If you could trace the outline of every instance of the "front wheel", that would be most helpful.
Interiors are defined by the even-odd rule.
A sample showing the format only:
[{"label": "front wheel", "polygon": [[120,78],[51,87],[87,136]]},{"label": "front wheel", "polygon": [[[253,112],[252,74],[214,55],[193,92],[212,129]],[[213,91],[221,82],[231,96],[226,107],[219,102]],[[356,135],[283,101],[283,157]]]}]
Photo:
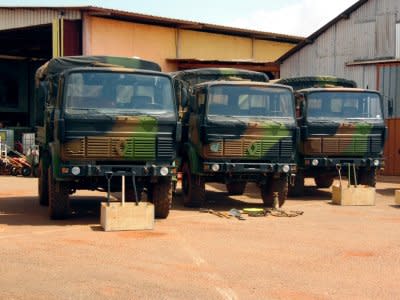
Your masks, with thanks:
[{"label": "front wheel", "polygon": [[263,201],[264,205],[268,207],[272,207],[274,202],[274,193],[278,193],[279,208],[280,207],[284,204],[284,203],[287,197],[288,189],[288,183],[287,176],[286,175],[276,178],[270,178],[266,184],[261,186],[261,194]]},{"label": "front wheel", "polygon": [[154,204],[155,212],[155,217],[164,219],[168,217],[172,202],[172,185],[171,178],[161,177],[157,183],[152,184],[150,188],[151,190],[149,195],[151,195],[149,200]]},{"label": "front wheel", "polygon": [[38,170],[38,190],[39,204],[43,206],[48,206],[49,204],[49,200],[48,179],[48,168],[46,164],[44,162],[42,158],[39,163]]},{"label": "front wheel", "polygon": [[199,207],[205,203],[205,183],[203,178],[191,174],[191,171],[188,163],[184,163],[182,170],[182,184],[183,200],[184,206],[191,207]]},{"label": "front wheel", "polygon": [[370,186],[371,187],[375,187],[376,185],[376,169],[371,169],[361,168],[358,173],[358,184]]},{"label": "front wheel", "polygon": [[334,178],[333,176],[329,175],[316,175],[314,178],[315,183],[318,188],[328,188],[333,184]]},{"label": "front wheel", "polygon": [[56,220],[60,219],[64,219],[68,216],[69,210],[69,187],[68,182],[56,181],[53,175],[53,169],[51,166],[48,170],[48,190],[49,210],[49,214],[50,218]]}]

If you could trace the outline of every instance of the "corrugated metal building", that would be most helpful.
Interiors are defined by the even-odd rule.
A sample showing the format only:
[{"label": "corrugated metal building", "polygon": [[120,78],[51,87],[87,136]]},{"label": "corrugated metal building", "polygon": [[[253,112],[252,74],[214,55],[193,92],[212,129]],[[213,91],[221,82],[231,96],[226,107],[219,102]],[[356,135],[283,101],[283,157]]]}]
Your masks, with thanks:
[{"label": "corrugated metal building", "polygon": [[9,127],[18,125],[28,128],[34,124],[31,118],[33,90],[33,75],[38,66],[53,56],[68,55],[96,55],[135,56],[158,62],[164,71],[210,66],[237,67],[265,72],[271,77],[279,77],[279,65],[274,61],[302,40],[300,37],[241,29],[159,17],[97,7],[86,6],[82,7],[0,7],[0,120],[7,120]]},{"label": "corrugated metal building", "polygon": [[[360,87],[379,90],[383,94],[389,131],[389,136],[385,152],[386,162],[385,175],[400,175],[400,141],[398,133],[400,133],[400,0],[360,0],[348,9],[314,33],[278,59],[281,64],[281,77],[289,77],[313,75],[333,75],[355,80]],[[393,103],[393,114],[389,116],[389,103]]]}]

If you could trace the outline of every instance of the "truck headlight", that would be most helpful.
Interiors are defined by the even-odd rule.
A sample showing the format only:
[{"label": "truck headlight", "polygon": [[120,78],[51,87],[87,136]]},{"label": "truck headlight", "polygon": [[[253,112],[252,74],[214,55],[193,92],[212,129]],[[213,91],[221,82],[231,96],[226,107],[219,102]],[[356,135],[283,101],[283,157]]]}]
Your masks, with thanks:
[{"label": "truck headlight", "polygon": [[71,173],[76,176],[80,174],[81,170],[80,171],[80,167],[75,166],[71,168]]},{"label": "truck headlight", "polygon": [[211,167],[212,171],[217,172],[220,170],[220,165],[218,164],[213,164]]},{"label": "truck headlight", "polygon": [[166,167],[162,167],[160,170],[160,175],[163,176],[167,176],[169,172],[168,168]]},{"label": "truck headlight", "polygon": [[282,171],[285,173],[288,173],[290,169],[289,165],[285,165],[282,167]]},{"label": "truck headlight", "polygon": [[314,166],[318,166],[319,162],[317,159],[313,159],[312,161],[312,165]]}]

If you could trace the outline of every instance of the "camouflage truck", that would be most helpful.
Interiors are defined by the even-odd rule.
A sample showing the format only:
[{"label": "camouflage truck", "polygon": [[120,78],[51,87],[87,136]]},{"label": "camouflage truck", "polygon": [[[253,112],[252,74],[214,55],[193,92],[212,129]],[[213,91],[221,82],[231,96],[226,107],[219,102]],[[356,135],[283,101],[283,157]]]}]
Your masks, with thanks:
[{"label": "camouflage truck", "polygon": [[110,179],[110,190],[115,193],[121,190],[121,176],[127,177],[126,190],[127,201],[137,199],[146,191],[148,200],[154,203],[156,217],[164,218],[168,216],[172,199],[172,190],[171,179],[175,172],[174,161],[176,157],[176,141],[180,138],[172,79],[168,74],[161,73],[158,64],[140,59],[100,56],[54,57],[37,70],[35,77],[35,117],[37,132],[37,142],[40,147],[38,191],[40,205],[49,205],[49,214],[52,219],[61,219],[67,217],[69,212],[69,195],[80,189],[107,191]]},{"label": "camouflage truck", "polygon": [[205,182],[225,183],[229,195],[242,195],[248,182],[255,182],[260,186],[262,199],[265,205],[272,206],[274,199],[274,192],[278,193],[279,205],[282,206],[287,196],[288,177],[296,171],[296,128],[293,91],[289,86],[269,84],[266,75],[256,72],[234,69],[205,68],[182,71],[173,73],[174,84],[178,98],[179,109],[182,122],[182,146],[179,152],[181,163],[183,199],[186,206],[201,206],[205,200]]},{"label": "camouflage truck", "polygon": [[289,85],[293,87],[295,91],[296,104],[298,125],[301,131],[301,140],[299,154],[298,171],[294,185],[289,187],[289,193],[294,196],[301,196],[304,191],[304,177],[313,177],[318,188],[329,188],[340,170],[344,178],[350,174],[349,181],[375,187],[377,170],[383,167],[383,149],[386,136],[386,129],[383,116],[382,98],[379,92],[365,89],[357,89],[355,81],[334,77],[317,77],[300,77],[277,80],[278,83]]}]

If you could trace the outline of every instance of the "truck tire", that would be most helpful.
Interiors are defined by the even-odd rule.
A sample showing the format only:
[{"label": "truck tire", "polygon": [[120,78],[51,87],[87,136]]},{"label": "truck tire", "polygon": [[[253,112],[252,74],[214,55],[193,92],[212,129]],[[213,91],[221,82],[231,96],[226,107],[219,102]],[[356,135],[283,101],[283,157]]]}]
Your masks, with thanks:
[{"label": "truck tire", "polygon": [[49,209],[49,218],[56,220],[64,219],[68,216],[69,210],[69,191],[68,182],[56,181],[53,175],[53,169],[51,166],[48,170],[48,187]]},{"label": "truck tire", "polygon": [[244,193],[246,186],[246,182],[230,182],[232,183],[227,183],[226,186],[227,190],[229,195],[241,195]]},{"label": "truck tire", "polygon": [[272,207],[274,202],[274,192],[278,192],[279,206],[280,207],[283,205],[287,197],[288,189],[288,183],[287,176],[285,175],[278,178],[270,178],[266,184],[261,186],[261,194],[263,202],[266,207]]},{"label": "truck tire", "polygon": [[333,184],[334,178],[333,176],[327,175],[318,175],[314,177],[314,179],[315,183],[318,188],[328,188]]},{"label": "truck tire", "polygon": [[160,178],[159,181],[151,186],[151,191],[149,194],[151,195],[151,199],[148,199],[154,204],[155,212],[155,217],[164,219],[168,217],[172,203],[172,185],[171,178]]},{"label": "truck tire", "polygon": [[361,168],[358,172],[358,184],[365,185],[372,187],[375,187],[376,185],[376,170],[375,168],[371,169]]},{"label": "truck tire", "polygon": [[47,206],[49,205],[49,201],[48,178],[48,169],[42,159],[41,159],[39,163],[38,170],[38,192],[39,204],[43,206]]},{"label": "truck tire", "polygon": [[188,163],[184,163],[182,169],[182,182],[183,202],[184,206],[189,207],[198,207],[202,206],[205,202],[205,183],[203,178],[192,175]]},{"label": "truck tire", "polygon": [[294,183],[293,185],[289,184],[288,187],[288,192],[289,196],[294,197],[302,197],[304,194],[304,174],[302,171],[298,171],[294,179]]}]

